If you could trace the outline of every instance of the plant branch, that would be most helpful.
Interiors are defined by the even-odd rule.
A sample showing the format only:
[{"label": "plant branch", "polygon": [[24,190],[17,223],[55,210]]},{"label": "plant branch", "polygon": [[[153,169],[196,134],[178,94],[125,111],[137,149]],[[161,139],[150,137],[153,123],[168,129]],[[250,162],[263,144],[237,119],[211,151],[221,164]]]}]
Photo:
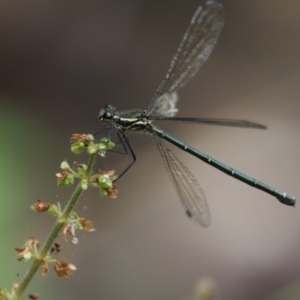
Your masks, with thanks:
[{"label": "plant branch", "polygon": [[[40,266],[42,261],[47,255],[54,241],[65,224],[65,220],[67,220],[69,215],[72,211],[75,205],[84,191],[81,185],[80,181],[73,194],[69,200],[63,212],[62,217],[58,219],[52,231],[44,243],[39,253],[39,258],[35,258],[32,264],[27,272],[21,281],[12,300],[19,300],[23,293],[26,288]],[[86,174],[88,179],[90,176],[90,174],[96,159],[96,153],[90,155]]]}]

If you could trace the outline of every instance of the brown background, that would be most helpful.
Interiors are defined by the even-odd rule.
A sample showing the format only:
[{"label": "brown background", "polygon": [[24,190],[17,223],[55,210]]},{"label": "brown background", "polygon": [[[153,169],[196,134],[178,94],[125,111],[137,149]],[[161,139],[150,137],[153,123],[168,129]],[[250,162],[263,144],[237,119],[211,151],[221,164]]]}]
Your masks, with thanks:
[{"label": "brown background", "polygon": [[[21,245],[26,238],[33,235],[43,240],[54,222],[50,217],[36,215],[27,208],[38,197],[53,202],[65,203],[71,190],[58,190],[54,177],[62,160],[85,160],[69,154],[68,141],[70,134],[95,132],[99,128],[97,117],[99,109],[109,102],[121,109],[146,108],[155,90],[166,71],[189,21],[199,2],[194,0],[178,1],[6,1],[0,0],[0,39],[1,167],[1,175],[3,195],[1,202],[2,237],[6,239],[1,248],[1,256],[7,265],[2,277],[1,286],[7,286],[22,276],[26,268],[14,262],[13,247]],[[174,150],[178,157],[189,167],[201,184],[209,201],[213,220],[212,226],[204,230],[188,220],[165,171],[154,142],[149,136],[130,135],[131,143],[138,157],[137,163],[127,175],[118,182],[119,197],[114,200],[98,197],[97,190],[87,193],[77,210],[81,215],[93,220],[98,231],[92,234],[78,233],[79,242],[77,246],[64,246],[62,257],[67,258],[79,268],[70,280],[62,281],[52,275],[47,279],[37,279],[29,290],[41,292],[45,299],[181,299],[188,299],[199,279],[209,276],[217,283],[220,299],[262,299],[279,289],[293,287],[297,290],[300,273],[299,210],[283,206],[270,196],[240,183],[184,153]],[[226,26],[215,50],[199,74],[180,92],[179,115],[249,119],[268,125],[269,131],[260,131],[177,124],[159,124],[167,131],[195,147],[229,165],[267,183],[299,196],[300,161],[299,157],[300,67],[300,4],[298,0],[233,1],[227,0],[225,4],[226,14]],[[99,162],[99,168],[121,168],[129,162],[129,157],[112,155]],[[298,299],[284,295],[276,299]]]}]

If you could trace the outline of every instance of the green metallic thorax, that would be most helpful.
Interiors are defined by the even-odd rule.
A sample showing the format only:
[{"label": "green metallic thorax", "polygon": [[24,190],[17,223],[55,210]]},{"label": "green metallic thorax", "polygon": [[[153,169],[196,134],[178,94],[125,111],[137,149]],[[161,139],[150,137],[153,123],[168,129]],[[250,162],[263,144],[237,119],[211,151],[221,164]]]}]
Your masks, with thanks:
[{"label": "green metallic thorax", "polygon": [[151,121],[145,111],[140,110],[122,113],[118,113],[114,107],[108,104],[105,108],[100,111],[99,118],[100,122],[108,123],[114,125],[118,130],[123,131],[148,131],[152,128]]},{"label": "green metallic thorax", "polygon": [[149,131],[149,130],[151,126],[151,120],[145,115],[144,111],[130,111],[132,112],[124,113],[120,114],[119,118],[116,122],[115,124],[118,129],[125,131],[129,130],[130,131]]}]

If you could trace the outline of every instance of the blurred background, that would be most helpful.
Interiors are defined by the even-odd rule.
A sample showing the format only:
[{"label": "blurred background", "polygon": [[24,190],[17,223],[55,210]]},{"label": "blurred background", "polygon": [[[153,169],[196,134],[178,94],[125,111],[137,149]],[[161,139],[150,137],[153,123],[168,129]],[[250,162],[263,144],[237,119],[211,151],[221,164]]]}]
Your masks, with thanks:
[{"label": "blurred background", "polygon": [[[28,207],[38,198],[54,203],[65,204],[73,189],[57,189],[55,176],[62,160],[85,162],[86,156],[73,156],[69,150],[69,139],[72,133],[94,133],[100,128],[97,118],[100,108],[109,103],[123,109],[147,108],[149,101],[164,75],[194,12],[201,1],[189,0],[158,1],[142,0],[118,1],[15,1],[0,0],[0,82],[1,184],[0,211],[1,257],[0,287],[8,287],[22,277],[29,264],[15,262],[14,247],[21,246],[28,237],[35,236],[43,242],[54,222],[50,216],[33,213]],[[202,278],[210,278],[216,283],[219,299],[300,299],[300,216],[298,206],[294,209],[281,204],[274,198],[227,176],[193,157],[170,146],[174,152],[190,169],[199,181],[207,196],[212,214],[212,225],[205,230],[188,219],[164,168],[154,141],[150,136],[131,134],[130,140],[138,159],[136,164],[118,183],[119,195],[117,199],[100,198],[96,190],[87,191],[75,210],[82,216],[93,221],[97,231],[91,234],[78,233],[79,242],[76,246],[64,243],[61,256],[76,264],[78,270],[70,279],[60,280],[53,272],[46,278],[36,277],[28,292],[40,292],[43,299],[81,299],[85,298],[110,299],[191,299],[194,287]],[[268,125],[267,131],[163,123],[158,125],[170,133],[198,149],[233,167],[266,183],[299,197],[300,161],[300,117],[300,4],[298,0],[260,0],[249,1],[225,0],[226,22],[224,30],[214,51],[197,76],[180,91],[179,116],[212,117],[246,119]],[[105,159],[98,158],[97,168],[122,170],[130,161],[130,156],[111,154]]]}]

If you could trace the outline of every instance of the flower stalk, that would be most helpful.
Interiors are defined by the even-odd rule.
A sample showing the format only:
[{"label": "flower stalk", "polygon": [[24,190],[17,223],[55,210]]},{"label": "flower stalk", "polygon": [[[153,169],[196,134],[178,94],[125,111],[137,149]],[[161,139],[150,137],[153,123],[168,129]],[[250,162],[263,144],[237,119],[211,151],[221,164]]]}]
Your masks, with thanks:
[{"label": "flower stalk", "polygon": [[[80,217],[73,209],[83,193],[89,186],[98,188],[101,195],[106,195],[114,199],[117,194],[117,190],[113,182],[117,177],[113,171],[101,171],[95,174],[93,170],[97,155],[104,156],[106,151],[112,149],[114,145],[110,140],[103,139],[99,142],[94,142],[93,135],[86,135],[74,134],[71,140],[71,149],[73,153],[78,154],[86,150],[89,155],[88,165],[76,163],[73,170],[66,161],[61,164],[62,172],[57,174],[58,184],[61,187],[72,185],[75,178],[80,180],[62,212],[60,204],[54,205],[46,203],[39,199],[31,208],[35,211],[41,213],[46,211],[51,215],[57,218],[55,225],[39,251],[39,242],[33,238],[28,239],[24,247],[16,249],[19,261],[33,259],[32,263],[19,284],[14,285],[11,292],[0,288],[0,299],[9,300],[19,300],[23,295],[26,288],[39,268],[42,268],[42,275],[45,276],[49,273],[49,264],[53,264],[55,271],[60,278],[68,278],[71,273],[76,270],[75,266],[71,264],[65,259],[58,260],[52,258],[52,254],[57,253],[61,251],[61,244],[55,241],[61,231],[63,231],[63,236],[67,241],[66,234],[73,236],[73,243],[77,239],[75,235],[75,229],[84,230],[90,232],[94,231],[93,222]],[[37,299],[35,294],[30,294],[30,299]]]}]

